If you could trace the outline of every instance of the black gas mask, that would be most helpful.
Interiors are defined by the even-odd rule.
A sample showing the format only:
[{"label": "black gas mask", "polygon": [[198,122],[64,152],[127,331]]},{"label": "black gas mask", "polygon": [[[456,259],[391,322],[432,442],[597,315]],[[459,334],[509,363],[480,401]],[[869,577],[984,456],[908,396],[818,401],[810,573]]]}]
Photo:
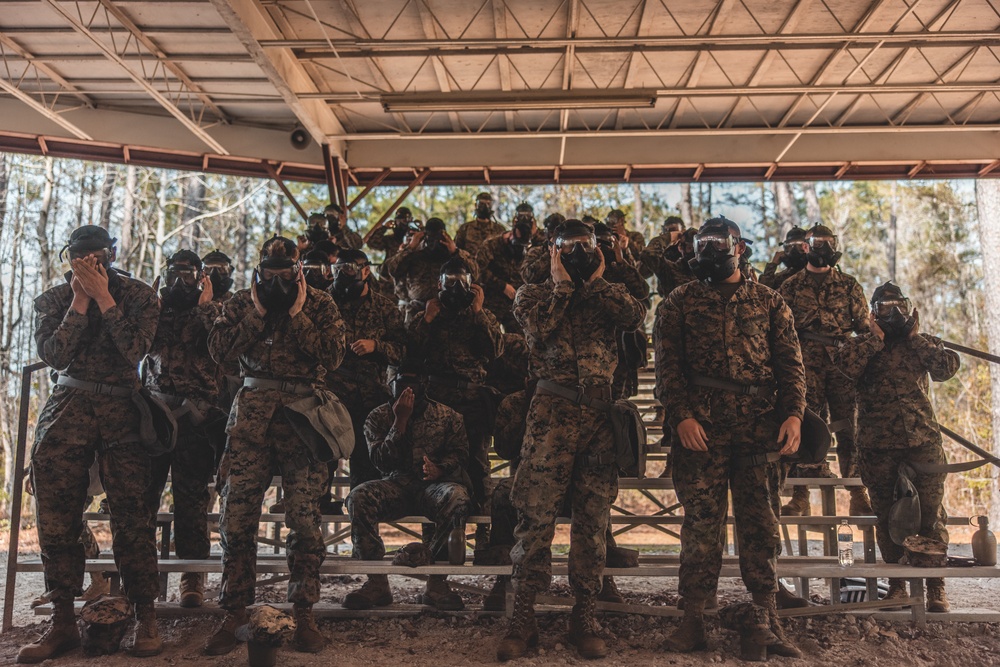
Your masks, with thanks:
[{"label": "black gas mask", "polygon": [[513,254],[519,260],[523,259],[526,250],[531,244],[535,227],[533,218],[529,213],[527,216],[519,215],[514,220],[510,241]]},{"label": "black gas mask", "polygon": [[599,249],[596,238],[592,232],[588,234],[585,229],[557,234],[554,244],[560,251],[560,260],[576,286],[582,286],[594,273],[600,265]]},{"label": "black gas mask", "polygon": [[414,412],[421,410],[426,403],[426,381],[419,375],[406,372],[397,372],[390,384],[390,388],[394,402],[399,400],[405,390],[409,388],[413,391],[414,397]]},{"label": "black gas mask", "polygon": [[340,208],[329,207],[323,211],[328,224],[329,235],[333,235],[340,231],[342,226]]},{"label": "black gas mask", "polygon": [[886,341],[898,340],[909,336],[913,329],[916,322],[910,300],[904,297],[898,287],[889,282],[877,289],[872,299],[872,313],[876,323],[884,332]]},{"label": "black gas mask", "polygon": [[160,292],[160,296],[164,305],[179,310],[186,310],[196,306],[201,296],[200,279],[200,271],[195,267],[189,264],[179,263],[168,264]]},{"label": "black gas mask", "polygon": [[316,263],[303,263],[302,269],[306,283],[310,286],[317,289],[325,291],[333,284],[330,267],[328,264]]},{"label": "black gas mask", "polygon": [[443,273],[440,277],[439,284],[440,288],[437,297],[445,309],[452,311],[461,311],[471,306],[476,294],[472,290],[472,278],[468,272],[461,271],[459,272]]},{"label": "black gas mask", "polygon": [[809,249],[807,256],[807,260],[810,265],[819,268],[836,266],[843,254],[837,251],[838,239],[836,235],[826,236],[813,235],[808,239]]},{"label": "black gas mask", "polygon": [[809,244],[805,239],[798,240],[787,240],[783,245],[783,254],[781,263],[788,268],[796,271],[804,268],[808,262]]},{"label": "black gas mask", "polygon": [[326,228],[326,221],[325,219],[321,222],[315,223],[310,225],[306,232],[306,237],[313,246],[320,241],[329,239],[329,234]]},{"label": "black gas mask", "polygon": [[231,273],[231,265],[227,264],[205,264],[205,271],[209,276],[212,286],[214,296],[219,296],[228,292],[232,287],[234,283]]},{"label": "black gas mask", "polygon": [[361,297],[365,286],[365,281],[363,275],[364,267],[369,265],[351,261],[339,262],[332,266],[333,277],[332,284],[332,294],[337,302],[352,301]]},{"label": "black gas mask", "polygon": [[[103,266],[108,277],[109,288],[119,284],[120,280],[117,270],[112,268],[112,258],[113,249],[105,247],[99,248],[85,247],[75,247],[71,244],[66,246],[60,254],[60,259],[64,258],[64,253],[68,256],[69,260],[84,258],[90,256],[95,257],[99,265]],[[65,275],[67,282],[70,282],[72,278],[72,271],[68,271]]]},{"label": "black gas mask", "polygon": [[477,219],[484,220],[490,219],[492,216],[492,199],[482,197],[476,200],[476,215]]},{"label": "black gas mask", "polygon": [[262,262],[254,272],[253,280],[255,281],[258,297],[269,314],[281,314],[286,312],[293,306],[298,294],[298,287],[297,280],[300,269],[299,264],[290,260],[276,261],[270,262]]},{"label": "black gas mask", "polygon": [[451,254],[447,246],[444,245],[444,234],[443,230],[435,229],[424,231],[424,236],[422,240],[422,246],[424,250],[432,259],[441,261],[442,263],[449,258]]},{"label": "black gas mask", "polygon": [[732,276],[739,266],[739,258],[735,251],[739,241],[731,235],[725,225],[700,231],[695,237],[693,246],[694,256],[689,262],[689,266],[694,276],[700,280],[707,280],[714,283],[722,282]]}]

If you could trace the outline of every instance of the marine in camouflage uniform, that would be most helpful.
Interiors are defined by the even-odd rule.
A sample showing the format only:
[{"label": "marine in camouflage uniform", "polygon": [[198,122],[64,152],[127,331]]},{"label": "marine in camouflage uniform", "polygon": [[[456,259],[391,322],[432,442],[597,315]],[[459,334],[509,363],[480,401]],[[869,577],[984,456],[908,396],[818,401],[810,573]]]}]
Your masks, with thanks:
[{"label": "marine in camouflage uniform", "polygon": [[[225,422],[225,416],[218,407],[217,365],[208,351],[208,334],[223,305],[213,300],[212,282],[202,271],[202,260],[190,250],[181,250],[168,259],[167,283],[161,289],[161,310],[155,336],[144,366],[144,382],[176,415],[178,429],[175,450],[155,459],[148,501],[153,512],[158,510],[167,475],[170,471],[174,511],[174,537],[177,558],[192,560],[208,559],[211,547],[208,523],[209,487],[216,470],[216,451],[224,448],[224,433],[219,426]],[[203,574],[185,571],[181,576],[180,601],[182,607],[200,607],[203,597]]]},{"label": "marine in camouflage uniform", "polygon": [[645,239],[642,233],[632,230],[627,230],[625,226],[625,215],[623,211],[616,209],[609,213],[606,220],[606,224],[620,237],[624,237],[628,239],[627,246],[623,248],[626,257],[632,265],[641,267],[641,256],[642,252],[645,247]]},{"label": "marine in camouflage uniform", "polygon": [[[786,233],[783,246],[765,266],[763,273],[758,278],[758,282],[776,290],[790,277],[801,271],[806,266],[808,250],[807,231],[798,227],[794,227]],[[783,264],[784,268],[777,270]]]},{"label": "marine in camouflage uniform", "polygon": [[[711,266],[710,277],[675,288],[658,307],[654,335],[656,362],[656,396],[666,408],[667,418],[682,446],[673,447],[673,479],[678,498],[684,507],[679,585],[686,615],[680,628],[668,638],[667,649],[685,652],[705,647],[703,608],[716,589],[723,558],[719,536],[726,520],[729,492],[732,496],[742,578],[755,603],[775,611],[776,560],[781,548],[777,519],[772,502],[775,464],[759,457],[769,452],[797,446],[798,430],[805,408],[805,376],[791,311],[776,293],[741,276],[738,267],[739,246],[724,223],[715,218],[705,223],[695,240],[698,260]],[[757,387],[758,391],[746,392],[745,387]]]},{"label": "marine in camouflage uniform", "polygon": [[[863,290],[856,279],[835,267],[834,247],[820,251],[830,256],[826,258],[819,257],[815,251],[810,251],[807,268],[786,279],[779,291],[793,313],[806,369],[808,405],[811,410],[830,421],[837,438],[837,452],[841,476],[847,478],[858,477],[856,457],[856,413],[857,393],[854,386],[836,367],[833,360],[837,347],[849,339],[852,333],[861,334],[870,331],[867,304]],[[807,487],[795,487],[791,501],[782,508],[782,515],[809,515],[809,495]],[[850,511],[851,515],[868,515],[872,510],[864,487],[851,487]],[[832,476],[826,463],[815,466],[799,465],[793,474],[805,477]],[[826,238],[836,239],[827,227],[815,226],[809,233],[810,244]]]},{"label": "marine in camouflage uniform", "polygon": [[480,246],[476,258],[479,269],[480,280],[486,295],[485,305],[508,332],[520,332],[520,327],[513,315],[513,296],[524,281],[521,275],[521,266],[525,259],[526,252],[531,246],[531,232],[519,237],[519,229],[485,240]]},{"label": "marine in camouflage uniform", "polygon": [[479,248],[486,240],[504,233],[509,230],[494,219],[492,210],[493,198],[487,191],[476,196],[476,218],[461,225],[457,231],[455,238],[455,245],[473,257],[477,255]]},{"label": "marine in camouflage uniform", "polygon": [[[683,220],[677,216],[669,216],[664,222],[660,234],[652,239],[641,252],[639,257],[642,275],[646,277],[663,275],[666,271],[666,263],[678,261],[681,257],[679,246],[685,227]],[[662,296],[666,295],[658,287],[658,292]]]},{"label": "marine in camouflage uniform", "polygon": [[342,364],[327,376],[327,386],[339,397],[350,413],[354,427],[356,445],[350,457],[350,488],[363,482],[380,478],[381,474],[371,461],[366,447],[359,445],[365,442],[364,425],[369,413],[390,398],[385,382],[388,366],[397,366],[404,356],[406,335],[401,314],[393,302],[371,288],[368,282],[370,271],[367,256],[358,249],[341,252],[334,267],[335,279],[329,291],[336,301],[345,325],[345,338],[348,348]]},{"label": "marine in camouflage uniform", "polygon": [[[900,315],[911,318],[909,331],[893,330],[892,323],[876,318],[874,324],[886,327],[848,340],[837,352],[837,365],[858,387],[858,449],[861,478],[870,491],[873,508],[878,519],[876,537],[884,562],[898,563],[903,554],[903,548],[893,542],[889,534],[888,515],[894,502],[893,493],[900,465],[907,463],[944,464],[946,460],[940,431],[929,395],[929,378],[937,382],[948,380],[959,370],[960,358],[956,352],[945,349],[940,339],[921,332],[909,312],[908,301]],[[919,535],[948,543],[947,514],[943,506],[945,473],[917,473],[913,481],[918,493],[921,516]],[[948,611],[943,579],[928,579],[928,611]],[[888,283],[875,291],[873,305],[892,299],[904,302],[902,294],[894,284]],[[895,596],[906,596],[905,580],[890,579],[890,592]]]},{"label": "marine in camouflage uniform", "polygon": [[[512,556],[515,605],[508,633],[497,649],[501,660],[521,656],[537,638],[533,607],[536,594],[545,591],[551,583],[551,546],[558,513],[568,495],[572,513],[569,579],[576,596],[568,637],[584,657],[599,657],[607,652],[603,641],[596,633],[595,604],[601,586],[606,554],[605,536],[609,518],[609,505],[617,495],[618,469],[608,458],[614,447],[609,414],[539,390],[530,401],[525,438],[511,496],[519,516]],[[515,314],[524,329],[530,352],[531,375],[609,402],[616,359],[615,331],[639,327],[645,311],[623,286],[603,279],[604,262],[592,231],[579,221],[567,221],[557,236],[550,260],[552,276],[544,283],[523,285],[515,301]]]},{"label": "marine in camouflage uniform", "polygon": [[153,602],[160,591],[154,539],[155,519],[142,495],[150,483],[151,467],[148,453],[139,440],[140,415],[131,398],[140,388],[137,366],[149,349],[156,329],[159,306],[155,292],[147,285],[111,268],[115,258],[114,241],[105,229],[87,225],[74,230],[67,245],[73,269],[66,282],[50,288],[35,300],[35,340],[40,358],[58,373],[58,381],[38,416],[30,459],[46,590],[54,606],[53,625],[40,640],[21,649],[17,662],[38,662],[79,645],[72,600],[82,593],[85,549],[81,536],[91,468],[96,456],[112,516],[113,553],[126,595],[135,607],[137,624],[133,645],[135,655],[155,655],[162,648],[156,629]]},{"label": "marine in camouflage uniform", "polygon": [[[495,316],[482,305],[485,298],[482,288],[469,282],[472,278],[460,260],[450,260],[441,270],[441,295],[431,300],[426,310],[418,315],[408,327],[411,335],[409,353],[421,362],[429,375],[428,397],[452,408],[463,416],[469,446],[468,467],[473,499],[479,508],[483,507],[487,497],[490,473],[488,450],[495,408],[493,391],[485,386],[488,365],[503,354],[503,335]],[[485,542],[486,530],[477,528],[477,539]]]},{"label": "marine in camouflage uniform", "polygon": [[396,212],[394,219],[383,227],[371,234],[366,243],[369,248],[383,253],[383,262],[378,271],[378,277],[377,281],[380,293],[388,297],[394,297],[394,288],[392,279],[384,268],[385,264],[399,253],[407,244],[413,234],[422,230],[419,222],[413,220],[412,212],[406,207],[399,207]]},{"label": "marine in camouflage uniform", "polygon": [[[313,652],[322,649],[322,636],[317,632],[310,608],[319,598],[319,570],[327,551],[320,528],[319,498],[326,490],[327,467],[293,429],[282,408],[325,387],[326,374],[339,366],[345,354],[344,324],[334,300],[326,293],[306,285],[298,266],[298,252],[293,241],[276,236],[265,243],[261,251],[257,281],[226,302],[209,335],[209,351],[220,364],[239,359],[245,384],[237,395],[227,427],[226,457],[229,465],[220,523],[224,567],[219,605],[228,611],[224,622],[205,648],[209,655],[227,654],[236,644],[235,629],[247,621],[246,607],[254,602],[258,527],[264,494],[274,473],[281,474],[288,535],[285,542],[290,575],[287,597],[295,606],[297,624],[296,639],[299,649]],[[255,301],[266,311],[262,316]]]},{"label": "marine in camouflage uniform", "polygon": [[[469,480],[466,470],[469,448],[461,415],[445,405],[426,398],[424,381],[409,368],[402,368],[394,385],[395,402],[381,405],[369,415],[364,428],[371,460],[383,474],[383,479],[365,482],[351,491],[346,502],[351,519],[353,557],[362,560],[381,560],[385,554],[384,544],[379,535],[379,523],[417,514],[425,516],[434,522],[432,534],[424,540],[436,560],[447,560],[449,535],[456,527],[464,531],[465,521],[472,511]],[[363,609],[390,604],[392,600],[386,575],[370,575],[365,585],[345,598],[344,607],[351,609]],[[432,576],[420,601],[443,610],[463,609],[461,598],[450,590],[443,576]],[[408,402],[409,416],[400,411]]]},{"label": "marine in camouflage uniform", "polygon": [[330,203],[324,210],[324,215],[328,221],[329,231],[329,239],[335,243],[341,248],[348,249],[361,249],[364,244],[362,237],[347,226],[347,217],[346,213],[342,212],[338,204]]},{"label": "marine in camouflage uniform", "polygon": [[[426,302],[436,297],[439,287],[439,278],[442,265],[453,258],[459,258],[470,270],[475,280],[478,276],[478,267],[472,255],[457,248],[444,231],[444,223],[438,218],[431,218],[427,223],[425,232],[415,234],[409,245],[405,247],[382,267],[393,280],[396,295],[400,301],[405,323],[409,325],[418,313],[423,312]],[[441,240],[426,237],[429,234],[441,234]]]}]

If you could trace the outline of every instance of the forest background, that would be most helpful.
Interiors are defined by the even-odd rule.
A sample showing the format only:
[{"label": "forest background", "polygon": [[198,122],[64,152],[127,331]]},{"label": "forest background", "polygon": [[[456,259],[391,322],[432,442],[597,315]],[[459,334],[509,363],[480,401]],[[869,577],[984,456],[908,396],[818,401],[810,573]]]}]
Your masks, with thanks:
[{"label": "forest background", "polygon": [[[809,226],[821,220],[838,234],[844,255],[840,266],[860,281],[867,295],[887,279],[898,283],[919,309],[922,330],[979,350],[988,349],[988,328],[1000,326],[1000,312],[990,319],[989,301],[996,299],[996,277],[985,273],[982,248],[1000,244],[996,224],[980,225],[980,218],[995,208],[1000,218],[1000,187],[996,181],[913,180],[876,182],[596,185],[491,187],[498,219],[507,224],[520,201],[530,202],[539,221],[552,211],[576,218],[588,213],[602,220],[613,207],[626,211],[628,227],[653,238],[667,214],[680,214],[691,226],[719,213],[737,221],[753,244],[752,260],[761,270],[791,226]],[[295,237],[306,224],[272,181],[0,153],[0,434],[2,477],[0,521],[6,522],[13,487],[12,454],[16,436],[21,368],[37,359],[33,337],[32,299],[63,279],[67,267],[59,255],[72,229],[82,224],[100,224],[118,238],[118,267],[149,283],[164,270],[165,258],[184,247],[203,255],[216,247],[234,258],[237,289],[245,286],[262,241],[274,233]],[[956,379],[931,387],[939,421],[986,449],[995,449],[991,414],[1000,413],[1000,405],[992,407],[990,365],[966,355]],[[994,466],[949,476],[946,504],[950,514],[967,516],[989,513],[997,526],[1000,502]],[[478,187],[421,187],[403,202],[419,220],[434,216],[444,219],[451,233],[470,216]],[[402,188],[376,188],[351,212],[349,224],[363,235],[400,194]],[[320,211],[328,200],[325,186],[289,183],[289,187],[306,211]],[[49,391],[48,374],[33,374],[29,426]],[[970,460],[970,452],[946,440],[951,461]],[[1000,344],[1000,330],[994,330],[994,344]]]}]

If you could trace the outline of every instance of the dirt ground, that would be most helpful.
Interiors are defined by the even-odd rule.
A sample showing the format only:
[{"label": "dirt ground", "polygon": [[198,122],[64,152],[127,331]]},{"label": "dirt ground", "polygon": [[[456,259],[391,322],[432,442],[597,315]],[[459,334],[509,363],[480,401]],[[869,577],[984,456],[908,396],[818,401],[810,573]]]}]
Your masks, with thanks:
[{"label": "dirt ground", "polygon": [[[918,631],[906,622],[887,622],[852,616],[832,616],[785,620],[785,627],[806,656],[800,660],[774,658],[770,661],[794,667],[821,664],[825,666],[956,666],[1000,665],[1000,624],[970,623],[931,623],[927,631]],[[321,654],[309,655],[283,648],[277,664],[292,667],[378,665],[406,665],[416,667],[460,667],[495,663],[495,644],[506,628],[503,618],[475,613],[464,616],[425,613],[419,616],[355,620],[327,619],[319,624],[329,643]],[[739,660],[738,636],[711,623],[710,651],[684,655],[662,651],[663,639],[677,626],[677,619],[606,614],[600,616],[612,654],[594,665],[660,665],[745,664]],[[216,665],[226,667],[248,664],[244,645],[226,657],[211,658],[201,655],[201,648],[218,621],[210,616],[161,618],[158,625],[166,647],[159,657],[139,660],[122,653],[98,659],[86,659],[79,650],[45,664],[57,667],[160,665]],[[29,602],[42,588],[41,574],[23,574],[17,579],[15,629],[0,636],[0,664],[12,664],[20,645],[33,640],[45,626],[29,608]],[[565,641],[568,613],[540,614],[541,641],[538,650],[516,663],[527,665],[575,665],[583,662]],[[998,580],[951,580],[948,593],[954,607],[997,608],[1000,586]],[[676,606],[676,580],[620,578],[619,586],[629,602]],[[362,580],[353,577],[323,577],[323,602],[336,603]],[[397,603],[414,603],[423,583],[395,575],[391,579]],[[739,580],[722,580],[721,591],[722,604],[748,599]],[[284,583],[260,588],[260,601],[283,602]],[[482,577],[462,577],[460,582],[488,588],[492,580]],[[564,579],[557,579],[552,594],[570,595]],[[469,594],[463,596],[469,605],[478,605],[482,598]],[[170,579],[171,600],[176,598],[177,575]],[[218,575],[211,575],[209,585],[217,584]],[[6,553],[0,563],[6,569]]]}]

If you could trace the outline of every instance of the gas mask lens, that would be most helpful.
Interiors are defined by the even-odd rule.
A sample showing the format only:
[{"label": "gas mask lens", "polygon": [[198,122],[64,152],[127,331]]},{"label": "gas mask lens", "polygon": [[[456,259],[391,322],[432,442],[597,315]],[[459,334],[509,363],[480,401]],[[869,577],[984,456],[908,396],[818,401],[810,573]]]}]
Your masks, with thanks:
[{"label": "gas mask lens", "polygon": [[736,244],[736,239],[728,233],[720,234],[712,233],[710,234],[697,235],[694,240],[694,250],[695,254],[700,255],[712,250],[721,254],[732,254]]},{"label": "gas mask lens", "polygon": [[838,247],[838,238],[835,234],[834,236],[811,236],[808,242],[811,249],[815,250],[819,250],[825,247],[829,247],[831,251],[836,251]]},{"label": "gas mask lens", "polygon": [[198,280],[198,272],[195,268],[188,266],[171,266],[167,268],[165,276],[165,283],[168,285],[174,285],[179,279],[184,285],[191,286],[197,285]]},{"label": "gas mask lens", "polygon": [[597,247],[597,241],[594,235],[589,236],[557,237],[555,241],[555,246],[559,249],[562,254],[571,254],[578,246],[583,250],[588,253],[595,251]]},{"label": "gas mask lens", "polygon": [[353,262],[336,263],[332,267],[333,277],[335,278],[341,275],[356,277],[360,275],[364,266],[364,265]]},{"label": "gas mask lens", "polygon": [[809,250],[809,244],[805,241],[789,241],[783,244],[783,248],[786,253],[798,251],[806,254]]},{"label": "gas mask lens", "polygon": [[905,298],[901,299],[895,299],[880,301],[875,303],[875,314],[877,318],[889,318],[893,313],[893,311],[898,311],[900,315],[907,316],[911,315],[912,311],[912,306],[909,299]]},{"label": "gas mask lens", "polygon": [[441,277],[441,282],[442,288],[446,290],[460,287],[464,287],[467,291],[471,289],[472,282],[470,274],[466,273],[459,273],[457,274],[446,274]]},{"label": "gas mask lens", "polygon": [[303,265],[302,270],[304,274],[307,278],[312,275],[317,275],[326,278],[330,278],[330,269],[329,265],[321,264],[306,264],[308,265]]}]

